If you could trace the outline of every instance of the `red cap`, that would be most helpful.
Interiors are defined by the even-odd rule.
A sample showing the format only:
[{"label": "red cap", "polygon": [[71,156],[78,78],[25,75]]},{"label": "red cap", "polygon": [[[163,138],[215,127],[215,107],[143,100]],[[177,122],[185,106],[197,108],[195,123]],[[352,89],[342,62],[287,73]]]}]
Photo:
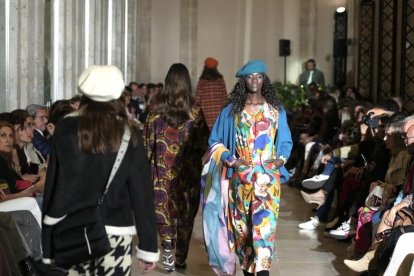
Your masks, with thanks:
[{"label": "red cap", "polygon": [[218,62],[215,58],[209,57],[207,58],[206,59],[204,63],[207,68],[213,69],[217,68],[218,64]]}]

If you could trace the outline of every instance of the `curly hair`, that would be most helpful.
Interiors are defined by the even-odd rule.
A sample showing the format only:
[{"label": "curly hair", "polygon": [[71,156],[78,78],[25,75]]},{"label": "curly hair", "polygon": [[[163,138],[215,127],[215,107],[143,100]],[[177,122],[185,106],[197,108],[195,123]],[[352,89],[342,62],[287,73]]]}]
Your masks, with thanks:
[{"label": "curly hair", "polygon": [[[233,104],[231,114],[234,115],[242,112],[244,108],[248,93],[247,91],[245,79],[241,77],[235,85],[233,90],[230,95],[229,99],[226,105]],[[282,107],[282,105],[278,96],[277,95],[275,87],[271,84],[270,80],[267,75],[263,74],[264,80],[262,88],[261,93],[265,99],[266,102],[279,111]]]}]

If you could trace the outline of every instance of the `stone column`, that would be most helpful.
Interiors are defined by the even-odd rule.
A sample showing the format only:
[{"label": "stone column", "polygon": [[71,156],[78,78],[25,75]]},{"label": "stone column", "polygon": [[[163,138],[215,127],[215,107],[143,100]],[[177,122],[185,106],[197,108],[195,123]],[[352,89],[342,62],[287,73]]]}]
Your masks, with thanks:
[{"label": "stone column", "polygon": [[197,71],[197,12],[198,6],[196,0],[181,0],[180,3],[180,61],[187,66],[190,73],[191,78],[194,84],[198,80]]},{"label": "stone column", "polygon": [[[5,106],[8,106],[9,98],[9,87],[8,83],[7,83],[9,79],[8,74],[9,70],[8,69],[9,64],[6,58],[7,44],[9,43],[9,39],[6,35],[6,30],[8,23],[9,19],[7,15],[8,13],[7,9],[9,4],[9,0],[0,1],[0,19],[1,17],[0,24],[0,99],[1,97],[0,104],[0,112],[8,111]],[[6,7],[7,4],[7,8]]]},{"label": "stone column", "polygon": [[0,49],[1,53],[0,72],[2,76],[1,83],[1,98],[0,111],[9,111],[19,108],[25,108],[28,103],[37,103],[44,104],[44,85],[43,81],[44,47],[43,43],[44,27],[44,1],[16,0],[5,0],[0,6],[0,11],[2,20],[0,24],[1,28],[0,34],[2,43]]},{"label": "stone column", "polygon": [[299,53],[301,53],[300,58],[304,61],[311,57],[314,57],[315,53],[317,32],[316,28],[317,24],[317,0],[307,0],[305,1],[301,1],[300,14],[300,32]]},{"label": "stone column", "polygon": [[146,82],[150,81],[151,73],[151,7],[151,0],[139,0],[136,6],[137,13],[136,14],[136,29],[134,45],[135,49],[135,59],[130,61],[135,62],[135,79],[139,82]]}]

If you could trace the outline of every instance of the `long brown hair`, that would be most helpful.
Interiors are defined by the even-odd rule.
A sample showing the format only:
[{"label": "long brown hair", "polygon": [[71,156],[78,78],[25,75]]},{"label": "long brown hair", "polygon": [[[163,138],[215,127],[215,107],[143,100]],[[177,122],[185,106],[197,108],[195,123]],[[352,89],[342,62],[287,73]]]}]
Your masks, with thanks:
[{"label": "long brown hair", "polygon": [[129,124],[125,109],[117,100],[106,102],[97,102],[92,100],[87,97],[82,97],[81,101],[80,120],[78,131],[79,146],[81,150],[87,153],[104,153],[108,151],[115,152],[119,149],[120,144],[125,124],[128,124],[131,129],[131,141],[135,144],[137,139],[136,132],[132,130],[133,125]]},{"label": "long brown hair", "polygon": [[[3,157],[6,162],[9,169],[14,170],[13,163],[13,156],[12,152],[4,152],[0,151],[0,156],[2,159]],[[14,129],[13,125],[8,122],[4,121],[0,121],[0,129],[6,127],[10,128],[13,133],[14,133]]]},{"label": "long brown hair", "polygon": [[165,78],[165,88],[158,93],[151,108],[151,113],[158,114],[172,127],[177,127],[191,117],[191,110],[195,103],[195,100],[192,94],[190,76],[188,70],[184,64],[176,63],[171,66]]}]

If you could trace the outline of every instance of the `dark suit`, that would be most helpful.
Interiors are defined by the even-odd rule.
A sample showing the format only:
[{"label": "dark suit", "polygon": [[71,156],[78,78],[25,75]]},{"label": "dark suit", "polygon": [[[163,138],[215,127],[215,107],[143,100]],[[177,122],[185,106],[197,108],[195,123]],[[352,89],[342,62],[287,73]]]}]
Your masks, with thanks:
[{"label": "dark suit", "polygon": [[[310,82],[314,82],[319,85],[325,85],[325,83],[324,74],[319,70],[315,68],[313,71],[312,77],[312,81]],[[308,83],[309,76],[311,71],[309,70],[305,70],[300,76],[299,81],[299,85],[307,85]]]},{"label": "dark suit", "polygon": [[40,151],[44,159],[47,159],[50,153],[50,147],[49,140],[37,130],[35,129],[33,132],[33,136],[32,143],[35,148],[39,151]]}]

